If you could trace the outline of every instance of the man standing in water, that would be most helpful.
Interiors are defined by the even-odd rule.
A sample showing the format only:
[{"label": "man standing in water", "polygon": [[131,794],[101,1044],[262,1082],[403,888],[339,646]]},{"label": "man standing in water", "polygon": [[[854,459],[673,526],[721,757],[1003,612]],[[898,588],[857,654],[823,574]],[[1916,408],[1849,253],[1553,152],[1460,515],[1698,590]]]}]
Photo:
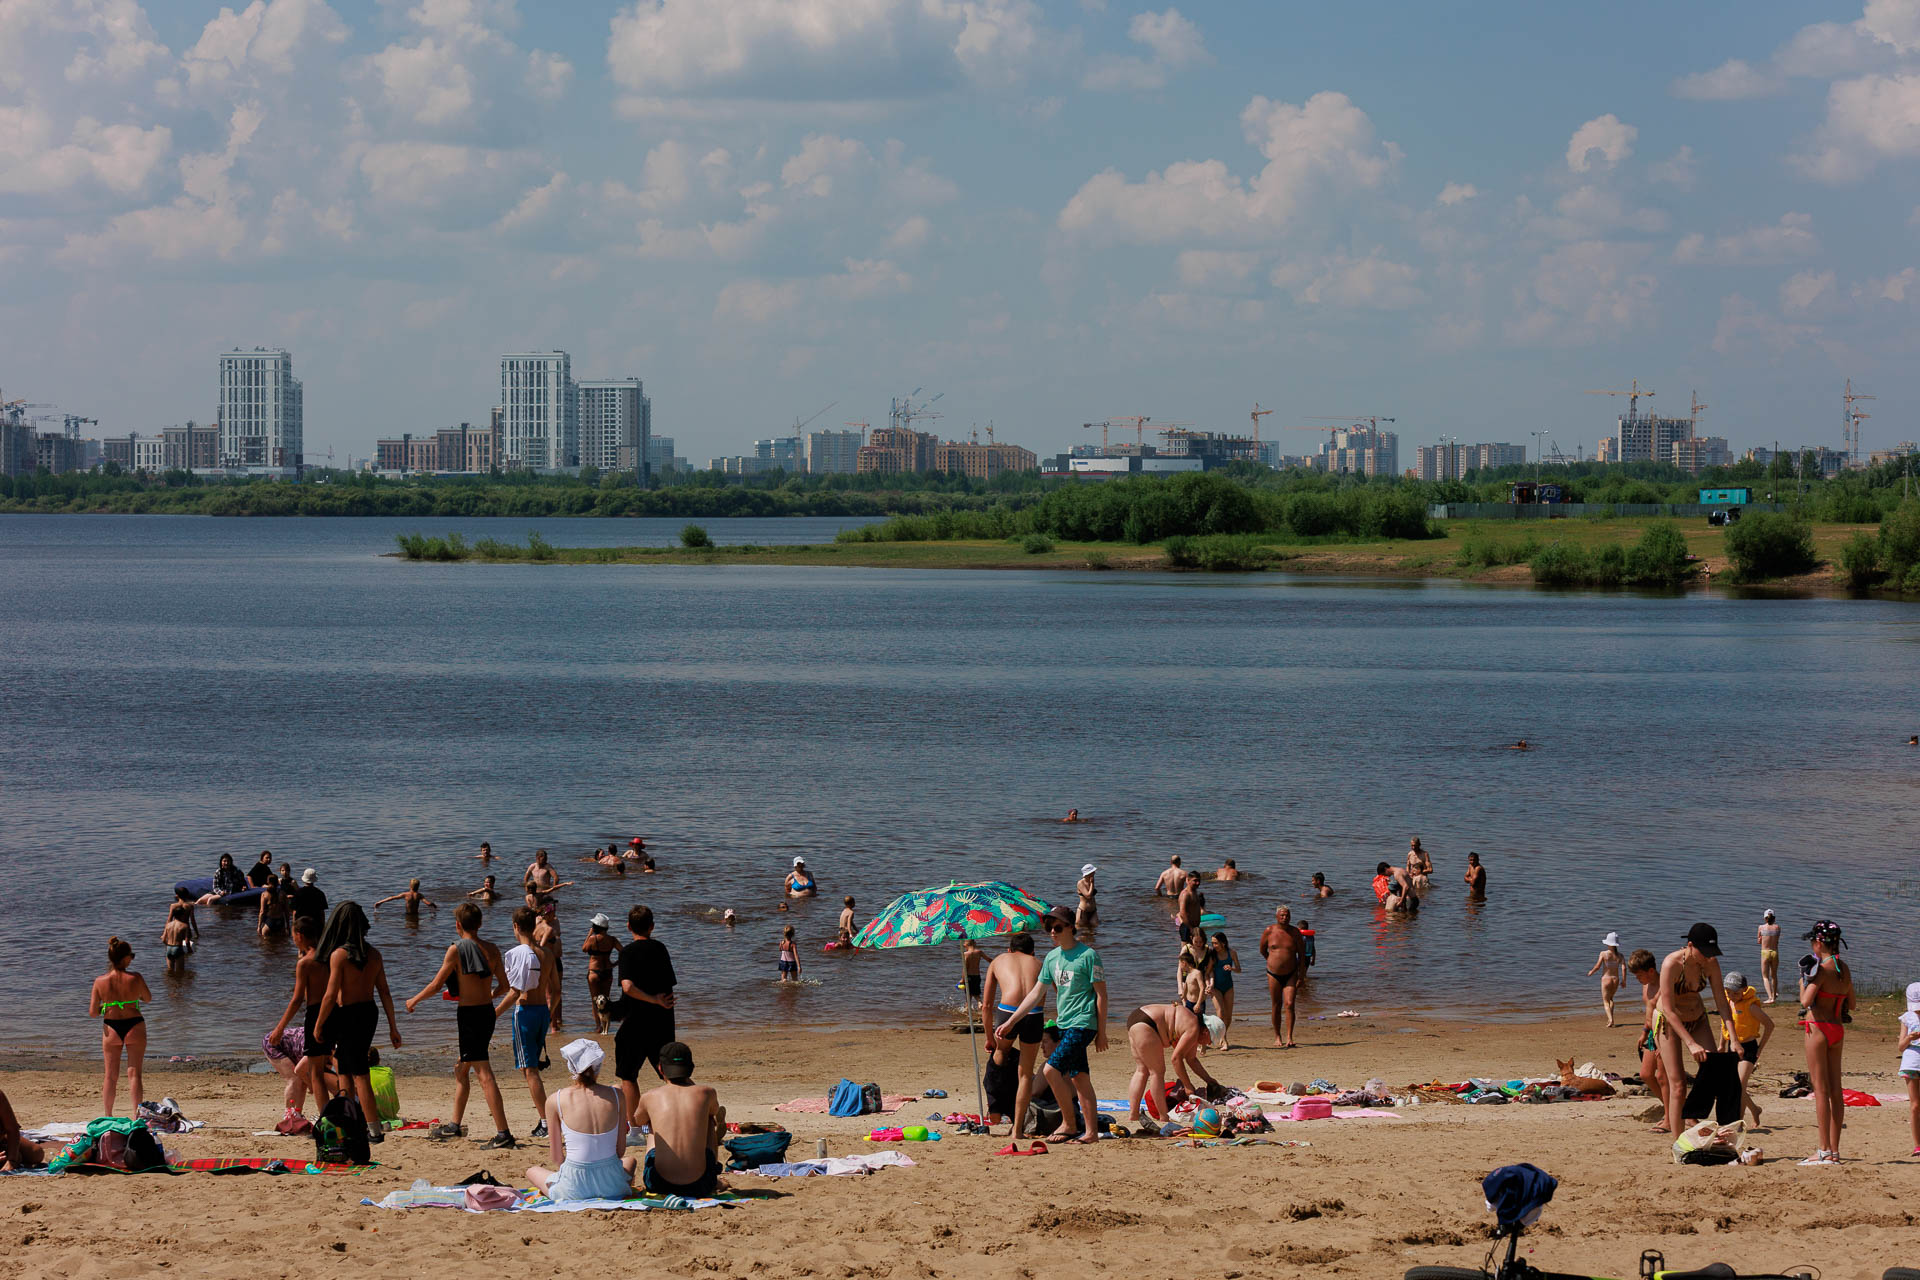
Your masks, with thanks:
[{"label": "man standing in water", "polygon": [[1204,907],[1198,888],[1198,875],[1187,872],[1177,900],[1177,912],[1180,942],[1184,943],[1192,942]]},{"label": "man standing in water", "polygon": [[1182,868],[1181,857],[1177,854],[1170,856],[1169,865],[1158,877],[1154,890],[1155,896],[1178,896],[1186,880],[1186,873]]},{"label": "man standing in water", "polygon": [[1484,901],[1486,897],[1487,873],[1477,853],[1470,852],[1467,859],[1467,865],[1463,879],[1467,887],[1468,900]]},{"label": "man standing in water", "polygon": [[1275,922],[1263,932],[1258,946],[1268,975],[1276,1047],[1294,1048],[1295,1005],[1297,990],[1305,975],[1305,941],[1299,930],[1290,924],[1290,908],[1284,905],[1275,908]]},{"label": "man standing in water", "polygon": [[[1025,1017],[1040,1005],[1046,987],[1054,987],[1060,1041],[1043,1070],[1061,1112],[1061,1128],[1046,1137],[1052,1141],[1098,1142],[1097,1099],[1091,1081],[1087,1050],[1089,1043],[1100,1053],[1109,1047],[1106,1031],[1108,995],[1099,953],[1079,942],[1071,919],[1062,914],[1043,917],[1055,945],[1041,966],[1036,984],[994,1032],[1001,1041],[1013,1037]],[[1076,1121],[1075,1096],[1079,1098],[1079,1115],[1085,1118],[1084,1133]]]}]

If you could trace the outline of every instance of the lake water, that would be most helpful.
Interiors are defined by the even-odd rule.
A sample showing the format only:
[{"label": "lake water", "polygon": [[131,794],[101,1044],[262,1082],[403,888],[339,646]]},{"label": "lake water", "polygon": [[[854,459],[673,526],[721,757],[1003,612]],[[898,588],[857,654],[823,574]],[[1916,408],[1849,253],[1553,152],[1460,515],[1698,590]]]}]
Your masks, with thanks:
[{"label": "lake water", "polygon": [[[154,992],[152,1055],[254,1052],[289,992],[292,950],[254,938],[250,916],[202,909],[205,939],[185,978],[166,978],[158,934],[175,880],[211,874],[222,851],[317,867],[329,896],[372,902],[418,877],[446,905],[480,882],[474,848],[490,839],[502,882],[514,883],[537,844],[582,883],[562,893],[564,940],[577,948],[588,914],[651,903],[681,976],[683,1028],[928,1022],[956,1004],[957,950],[821,956],[843,894],[856,894],[863,923],[896,892],[954,879],[1007,878],[1053,900],[1069,899],[1082,862],[1100,865],[1103,950],[1115,1012],[1170,994],[1176,942],[1150,886],[1171,852],[1204,869],[1233,856],[1249,877],[1208,894],[1242,957],[1242,1029],[1255,1036],[1265,1000],[1254,941],[1278,901],[1313,921],[1321,957],[1307,1008],[1525,1017],[1596,1003],[1590,967],[1605,931],[1664,954],[1695,918],[1718,924],[1732,964],[1758,979],[1753,925],[1772,906],[1794,937],[1817,914],[1843,920],[1859,978],[1881,988],[1913,979],[1919,751],[1920,607],[1883,602],[1660,597],[1283,577],[716,567],[418,565],[384,557],[397,530],[521,538],[533,527],[558,544],[672,542],[682,521],[0,517],[0,883],[8,899],[0,1048],[97,1046],[85,1007],[110,932],[132,939]],[[397,999],[419,989],[452,935],[446,908],[415,929],[389,905],[375,919]],[[1437,861],[1437,890],[1417,920],[1383,919],[1365,882],[1417,832]],[[822,541],[851,520],[705,521],[720,542]],[[622,880],[574,859],[590,846],[638,833],[654,846],[661,874]],[[797,854],[817,872],[824,897],[776,915],[781,879]],[[797,925],[810,984],[773,984],[780,925]],[[450,1043],[452,1014],[435,1001],[402,1024],[411,1045]],[[1491,900],[1466,904],[1458,879],[1469,848],[1490,866]],[[570,1025],[588,1025],[582,965],[568,965]],[[1305,897],[1315,869],[1340,890],[1325,904]],[[729,931],[710,914],[729,905],[743,922]],[[505,913],[491,913],[487,936],[507,940]],[[1069,805],[1094,821],[1060,826]]]}]

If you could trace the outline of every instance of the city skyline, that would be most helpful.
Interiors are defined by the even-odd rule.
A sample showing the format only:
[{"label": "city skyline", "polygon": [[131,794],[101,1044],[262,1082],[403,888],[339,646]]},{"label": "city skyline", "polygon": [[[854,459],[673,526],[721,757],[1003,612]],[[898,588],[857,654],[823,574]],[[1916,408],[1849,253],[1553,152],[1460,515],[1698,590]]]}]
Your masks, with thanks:
[{"label": "city skyline", "polygon": [[[537,11],[506,0],[178,3],[29,0],[0,23],[0,262],[7,393],[97,419],[110,436],[211,416],[197,352],[260,345],[296,350],[306,393],[305,456],[370,455],[375,438],[480,420],[496,397],[492,353],[567,348],[579,367],[645,376],[690,456],[731,455],[831,399],[860,419],[909,386],[945,390],[949,436],[989,423],[1047,455],[1083,439],[1080,423],[1133,414],[1239,432],[1254,401],[1279,410],[1262,433],[1306,453],[1305,419],[1349,411],[1395,417],[1404,453],[1449,436],[1482,437],[1488,414],[1546,429],[1565,453],[1590,455],[1612,420],[1580,392],[1640,380],[1668,413],[1695,388],[1714,406],[1698,429],[1736,444],[1839,445],[1843,380],[1880,397],[1860,438],[1861,454],[1916,436],[1920,146],[1892,124],[1920,107],[1920,0],[1667,6],[1630,2],[1596,13],[1488,3],[1471,16],[1380,4],[1297,14],[1211,4],[1161,8],[1075,2],[699,4],[670,0]],[[91,350],[121,352],[119,376],[103,384]]]}]

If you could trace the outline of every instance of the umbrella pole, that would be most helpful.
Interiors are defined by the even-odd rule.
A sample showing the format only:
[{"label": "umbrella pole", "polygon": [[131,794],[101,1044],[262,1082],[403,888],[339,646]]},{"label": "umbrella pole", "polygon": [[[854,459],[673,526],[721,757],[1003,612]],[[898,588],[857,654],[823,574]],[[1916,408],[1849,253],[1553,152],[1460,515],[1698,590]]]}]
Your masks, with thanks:
[{"label": "umbrella pole", "polygon": [[[984,1087],[975,1032],[972,991],[966,980],[965,951],[962,947],[962,989],[967,1011],[970,1048],[972,1052],[974,1081],[976,1085],[978,1115],[982,1127],[986,1125],[986,1113],[984,1103]],[[985,1016],[983,1006],[981,1012],[983,1021]]]}]

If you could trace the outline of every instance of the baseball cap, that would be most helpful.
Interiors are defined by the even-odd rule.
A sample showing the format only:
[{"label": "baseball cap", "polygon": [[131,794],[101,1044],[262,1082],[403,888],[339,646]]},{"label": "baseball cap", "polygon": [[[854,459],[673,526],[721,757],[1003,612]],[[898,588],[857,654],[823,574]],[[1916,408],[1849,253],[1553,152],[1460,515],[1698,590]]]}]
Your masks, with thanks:
[{"label": "baseball cap", "polygon": [[1685,940],[1692,944],[1706,956],[1717,957],[1722,954],[1718,942],[1716,929],[1711,925],[1704,922],[1697,922],[1688,929]]},{"label": "baseball cap", "polygon": [[1749,985],[1742,971],[1727,971],[1723,976],[1723,988],[1728,991],[1737,993],[1743,990]]},{"label": "baseball cap", "polygon": [[313,868],[309,867],[304,870],[301,878],[303,883],[309,885],[314,884],[317,880],[317,871]]},{"label": "baseball cap", "polygon": [[659,1064],[661,1075],[669,1081],[690,1078],[694,1070],[693,1056],[689,1047],[682,1042],[676,1041],[667,1044],[661,1050]]},{"label": "baseball cap", "polygon": [[1770,923],[1776,919],[1776,913],[1771,909],[1766,909],[1763,914],[1763,920]]},{"label": "baseball cap", "polygon": [[1082,866],[1080,875],[1085,876],[1095,874],[1098,869],[1095,864],[1089,863]]},{"label": "baseball cap", "polygon": [[805,865],[805,858],[796,856],[793,860],[792,866],[797,867]]},{"label": "baseball cap", "polygon": [[1920,1011],[1920,982],[1908,984],[1905,994],[1907,1008],[1909,1012]]}]

